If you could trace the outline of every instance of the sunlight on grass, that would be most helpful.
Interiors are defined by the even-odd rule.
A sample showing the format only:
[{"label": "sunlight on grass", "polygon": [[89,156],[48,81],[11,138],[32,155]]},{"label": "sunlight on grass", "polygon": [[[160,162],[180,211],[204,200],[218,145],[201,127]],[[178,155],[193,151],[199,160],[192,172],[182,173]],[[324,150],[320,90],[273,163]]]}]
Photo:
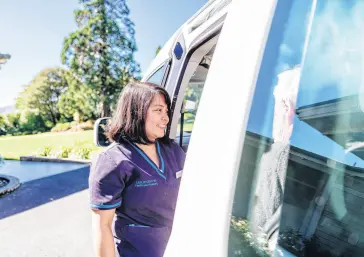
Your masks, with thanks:
[{"label": "sunlight on grass", "polygon": [[100,150],[93,142],[93,132],[91,129],[90,131],[76,132],[54,133],[47,133],[35,135],[6,137],[0,138],[0,154],[2,154],[5,159],[13,159],[18,160],[20,156],[31,155],[38,151],[46,146],[50,146],[51,148],[55,150],[59,149],[63,146],[71,147],[75,145],[82,147],[85,146],[95,148],[95,150]]}]

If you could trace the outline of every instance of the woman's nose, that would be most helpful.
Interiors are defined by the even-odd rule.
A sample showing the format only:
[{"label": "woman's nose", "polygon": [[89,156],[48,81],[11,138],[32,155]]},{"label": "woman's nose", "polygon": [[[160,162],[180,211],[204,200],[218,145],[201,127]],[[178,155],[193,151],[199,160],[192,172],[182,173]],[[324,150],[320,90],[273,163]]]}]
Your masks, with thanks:
[{"label": "woman's nose", "polygon": [[164,114],[162,118],[163,120],[168,122],[169,120],[168,114]]}]

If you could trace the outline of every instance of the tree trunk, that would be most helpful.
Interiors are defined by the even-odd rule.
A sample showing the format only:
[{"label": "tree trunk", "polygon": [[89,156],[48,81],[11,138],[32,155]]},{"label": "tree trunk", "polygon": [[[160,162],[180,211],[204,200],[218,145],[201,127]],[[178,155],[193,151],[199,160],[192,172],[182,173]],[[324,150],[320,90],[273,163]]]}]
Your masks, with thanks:
[{"label": "tree trunk", "polygon": [[101,102],[101,109],[100,107],[101,111],[100,116],[103,117],[109,117],[111,116],[111,112],[110,108],[108,104],[106,104],[104,99],[102,99]]},{"label": "tree trunk", "polygon": [[51,109],[50,107],[49,109],[49,114],[50,112],[51,119],[54,125],[58,124],[57,123],[56,117],[55,116],[52,110]]},{"label": "tree trunk", "polygon": [[105,3],[106,2],[102,1],[102,13],[103,17],[101,30],[101,34],[102,42],[104,43],[101,49],[100,55],[104,57],[104,59],[102,63],[101,76],[101,117],[108,117],[112,114],[111,113],[110,107],[106,100],[106,98],[108,95],[109,81],[108,83],[107,77],[109,74],[109,65],[107,55],[107,51],[106,46],[108,34],[106,30],[107,26],[107,16],[106,12]]}]

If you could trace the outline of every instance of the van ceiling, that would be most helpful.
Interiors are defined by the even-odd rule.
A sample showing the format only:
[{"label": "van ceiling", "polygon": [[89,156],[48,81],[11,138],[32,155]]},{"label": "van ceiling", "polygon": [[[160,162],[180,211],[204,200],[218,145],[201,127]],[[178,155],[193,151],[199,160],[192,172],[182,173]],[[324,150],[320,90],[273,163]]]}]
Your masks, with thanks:
[{"label": "van ceiling", "polygon": [[211,49],[202,59],[199,66],[197,68],[190,81],[190,83],[200,83],[204,84],[207,76],[209,66],[210,66],[213,55],[215,50],[215,46],[211,48]]}]

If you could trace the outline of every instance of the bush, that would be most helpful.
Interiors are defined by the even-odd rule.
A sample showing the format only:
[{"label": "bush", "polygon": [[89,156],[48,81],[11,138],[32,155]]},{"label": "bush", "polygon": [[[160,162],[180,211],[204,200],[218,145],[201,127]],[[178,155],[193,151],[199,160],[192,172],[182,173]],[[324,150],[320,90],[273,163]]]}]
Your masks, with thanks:
[{"label": "bush", "polygon": [[82,159],[86,160],[90,159],[90,155],[94,148],[85,146],[86,147],[82,147],[74,148],[72,151],[72,155],[71,153],[72,158],[78,159]]},{"label": "bush", "polygon": [[77,141],[71,146],[62,146],[52,151],[52,147],[48,146],[44,146],[42,149],[35,153],[36,156],[46,157],[61,158],[79,159],[83,160],[87,160],[91,159],[91,158],[95,152],[95,150],[98,150],[94,145],[89,143],[86,141]]},{"label": "bush", "polygon": [[67,131],[72,128],[72,127],[71,123],[67,122],[65,123],[59,123],[51,129],[51,132],[63,132]]},{"label": "bush", "polygon": [[48,131],[48,128],[47,128],[43,119],[41,115],[40,114],[34,111],[24,111],[26,112],[22,112],[20,119],[19,130],[27,134],[33,134],[34,131],[39,132],[37,131],[43,132]]},{"label": "bush", "polygon": [[68,158],[73,149],[71,148],[73,147],[62,146],[60,151],[58,151],[55,155],[56,158]]},{"label": "bush", "polygon": [[20,124],[21,114],[18,112],[14,112],[16,113],[9,113],[7,116],[8,123],[10,127],[14,128],[18,128]]},{"label": "bush", "polygon": [[82,123],[79,123],[79,124],[75,122],[72,123],[72,129],[71,127],[70,131],[75,132],[77,132],[87,130],[92,130],[93,128],[93,126],[94,122],[90,120]]},{"label": "bush", "polygon": [[45,122],[45,126],[48,128],[52,128],[54,125],[50,120],[46,120]]},{"label": "bush", "polygon": [[10,113],[6,116],[2,115],[0,117],[0,135],[26,135],[49,131],[49,127],[47,127],[46,122],[43,118],[37,111],[31,110],[24,110],[26,111]]},{"label": "bush", "polygon": [[1,114],[0,115],[0,137],[1,135],[5,135],[7,134],[8,122],[6,116],[5,116]]},{"label": "bush", "polygon": [[17,113],[11,113],[6,116],[6,125],[5,129],[8,135],[9,134],[15,135],[19,135],[21,134],[20,127],[20,113],[16,112]]},{"label": "bush", "polygon": [[80,128],[84,130],[93,130],[94,125],[94,121],[90,120],[87,121],[80,124]]},{"label": "bush", "polygon": [[70,122],[60,123],[57,124],[52,128],[51,132],[66,132],[64,131],[77,132],[87,130],[92,130],[94,122],[90,120],[87,121],[79,124],[78,123],[74,121]]},{"label": "bush", "polygon": [[5,129],[1,128],[0,129],[0,136],[4,136],[7,135],[7,131]]},{"label": "bush", "polygon": [[75,126],[74,126],[68,131],[73,132],[79,132],[83,131],[82,127],[81,129],[79,125]]},{"label": "bush", "polygon": [[49,157],[51,156],[52,148],[51,146],[44,146],[37,155],[41,156],[42,157]]}]

